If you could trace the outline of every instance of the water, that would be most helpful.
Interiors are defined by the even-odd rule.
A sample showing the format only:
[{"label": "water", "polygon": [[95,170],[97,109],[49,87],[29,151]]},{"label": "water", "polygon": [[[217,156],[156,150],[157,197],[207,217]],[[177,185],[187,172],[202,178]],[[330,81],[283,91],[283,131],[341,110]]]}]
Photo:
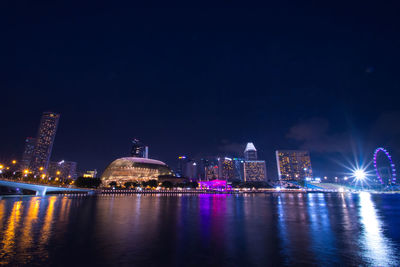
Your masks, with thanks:
[{"label": "water", "polygon": [[273,193],[275,194],[170,196],[162,195],[99,196],[95,197],[75,196],[21,197],[8,197],[0,200],[0,264],[20,265],[95,266],[121,265],[126,266],[218,266],[334,265],[400,266],[400,195],[389,195],[318,193]]}]

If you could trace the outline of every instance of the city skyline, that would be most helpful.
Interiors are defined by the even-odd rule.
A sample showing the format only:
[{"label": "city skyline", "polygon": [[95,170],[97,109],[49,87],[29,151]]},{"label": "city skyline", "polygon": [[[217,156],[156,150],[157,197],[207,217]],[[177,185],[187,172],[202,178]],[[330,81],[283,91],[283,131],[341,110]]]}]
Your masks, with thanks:
[{"label": "city skyline", "polygon": [[[258,161],[257,150],[252,142],[247,142],[245,146],[243,154],[230,152],[219,153],[220,156],[211,157],[218,163],[215,165],[218,169],[207,175],[210,170],[199,170],[197,164],[201,165],[204,155],[199,156],[191,159],[185,156],[178,156],[179,161],[177,165],[173,163],[168,165],[172,167],[178,176],[190,177],[192,179],[208,179],[211,177],[232,180],[239,180],[246,181],[246,168],[242,165],[243,170],[241,175],[237,174],[238,170],[231,158],[241,161],[243,165],[247,164],[243,163],[251,160],[253,165],[261,164],[259,167],[264,169],[262,177],[258,180],[297,180],[298,177],[305,178],[313,178],[309,151],[301,150],[282,150],[280,149],[275,151],[276,169],[276,175],[272,170],[275,168],[268,168],[264,160]],[[37,166],[48,166],[48,163],[53,163],[54,167],[57,162],[50,162],[52,149],[60,115],[52,112],[43,112],[38,131],[38,136],[42,135],[42,139],[46,139],[46,149],[47,153],[39,152],[45,156],[42,157],[44,162]],[[282,178],[282,172],[285,170],[281,168],[282,162],[277,152],[292,153],[305,153],[308,160],[307,167],[298,171],[294,172],[295,177],[286,178]],[[24,169],[29,168],[31,172],[34,168],[31,162],[34,155],[36,143],[38,142],[37,138],[27,137],[25,140],[24,150],[21,158],[14,157],[13,160],[18,159],[19,169],[23,171]],[[142,158],[148,158],[149,146],[145,145],[138,139],[133,139],[131,143],[130,156]],[[71,175],[76,178],[77,171],[76,162],[71,162],[67,161],[68,165],[73,164]],[[225,170],[226,166],[223,162],[227,160],[231,161],[230,175],[225,173],[230,170]],[[181,164],[183,160],[190,162],[183,171]],[[37,174],[44,172],[49,172],[45,168],[38,167]],[[333,173],[333,176],[348,175],[345,172]],[[41,132],[49,132],[49,136],[44,136]],[[83,173],[88,169],[81,169],[78,173]],[[101,170],[107,168],[102,166],[99,169]],[[298,156],[293,156],[296,162]],[[44,159],[47,158],[47,165]],[[50,124],[55,125],[50,128]],[[269,177],[267,179],[267,173],[269,173]],[[287,158],[291,157],[288,153]],[[129,155],[120,155],[124,157]],[[239,158],[243,155],[243,159]],[[186,172],[186,176],[182,174]],[[64,163],[64,160],[59,161]],[[257,170],[258,176],[260,174]],[[323,175],[326,177],[326,173]],[[323,173],[322,169],[320,172]],[[309,173],[306,175],[302,174]]]}]

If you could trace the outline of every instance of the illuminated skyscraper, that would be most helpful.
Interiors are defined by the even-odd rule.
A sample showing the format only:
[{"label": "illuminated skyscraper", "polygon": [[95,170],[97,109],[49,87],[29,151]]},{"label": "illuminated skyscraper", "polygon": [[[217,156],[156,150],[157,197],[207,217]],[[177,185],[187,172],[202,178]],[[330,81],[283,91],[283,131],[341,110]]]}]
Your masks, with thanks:
[{"label": "illuminated skyscraper", "polygon": [[244,167],[244,181],[247,182],[262,181],[266,181],[267,179],[266,166],[265,161],[261,160],[257,160],[257,151],[253,143],[249,142],[246,146],[244,153],[245,158]]},{"label": "illuminated skyscraper", "polygon": [[205,180],[209,180],[218,179],[219,176],[218,171],[218,166],[216,165],[209,165],[205,167]]},{"label": "illuminated skyscraper", "polygon": [[240,158],[233,158],[234,176],[234,180],[239,181],[244,181],[244,159]]},{"label": "illuminated skyscraper", "polygon": [[245,160],[257,160],[257,151],[253,143],[252,142],[248,142],[250,143],[247,143],[244,153]]},{"label": "illuminated skyscraper", "polygon": [[46,172],[48,167],[53,145],[60,116],[61,115],[51,112],[44,112],[41,118],[35,145],[32,156],[30,164],[30,168],[35,174],[39,173],[41,168],[43,168],[43,171]]},{"label": "illuminated skyscraper", "polygon": [[305,178],[313,178],[310,156],[308,151],[290,150],[276,150],[276,156],[279,178],[281,180],[305,180]]},{"label": "illuminated skyscraper", "polygon": [[224,157],[226,158],[218,158],[218,165],[219,173],[218,175],[219,179],[232,181],[235,177],[234,168],[234,163],[232,159],[230,158]]},{"label": "illuminated skyscraper", "polygon": [[27,137],[25,140],[25,145],[23,154],[22,159],[20,164],[20,168],[21,170],[28,169],[30,165],[30,161],[31,162],[34,150],[36,141],[36,139],[31,137]]},{"label": "illuminated skyscraper", "polygon": [[266,166],[265,161],[261,160],[250,160],[244,162],[244,180],[245,182],[266,181],[267,179],[266,170]]},{"label": "illuminated skyscraper", "polygon": [[177,173],[176,173],[178,177],[183,177],[184,175],[184,171],[187,163],[189,159],[185,156],[179,156],[178,159],[178,166]]},{"label": "illuminated skyscraper", "polygon": [[131,156],[134,157],[144,158],[148,158],[148,146],[144,146],[138,139],[133,139],[132,142]]}]

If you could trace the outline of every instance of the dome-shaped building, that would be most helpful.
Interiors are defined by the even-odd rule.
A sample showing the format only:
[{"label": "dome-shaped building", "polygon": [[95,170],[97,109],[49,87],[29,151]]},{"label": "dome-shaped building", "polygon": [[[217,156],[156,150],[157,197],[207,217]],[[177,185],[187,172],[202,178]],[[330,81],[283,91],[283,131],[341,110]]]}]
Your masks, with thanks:
[{"label": "dome-shaped building", "polygon": [[164,163],[160,161],[151,159],[134,157],[126,157],[124,158],[120,158],[114,161],[106,168],[101,177],[103,185],[108,185],[112,182],[116,182],[117,184],[122,185],[126,182],[141,182],[150,180],[155,179],[157,180],[159,175],[173,175],[172,170]]}]

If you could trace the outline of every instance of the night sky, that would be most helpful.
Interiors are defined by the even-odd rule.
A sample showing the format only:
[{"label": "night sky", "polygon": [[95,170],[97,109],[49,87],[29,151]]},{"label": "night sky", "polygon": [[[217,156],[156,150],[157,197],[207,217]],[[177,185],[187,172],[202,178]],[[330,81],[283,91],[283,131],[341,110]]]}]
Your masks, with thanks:
[{"label": "night sky", "polygon": [[85,4],[68,1],[7,1],[0,4],[2,29],[0,72],[1,104],[0,159],[21,158],[25,137],[36,135],[41,113],[49,110],[62,114],[51,159],[76,161],[80,170],[97,169],[101,171],[114,159],[129,155],[131,138],[138,138],[149,146],[150,157],[161,160],[175,168],[178,154],[196,158],[208,155],[241,156],[246,142],[253,141],[261,159],[266,159],[269,178],[277,178],[275,149],[309,149],[315,175],[335,175],[344,171],[340,164],[355,155],[369,161],[376,146],[386,147],[392,154],[396,164],[400,164],[400,111],[399,107],[400,71],[400,35],[398,15],[399,6],[375,2],[379,7],[364,2],[328,5],[323,1],[307,4],[279,2],[265,7],[246,8],[235,6],[212,8],[143,8],[127,4],[100,4],[96,1],[79,1]]}]

